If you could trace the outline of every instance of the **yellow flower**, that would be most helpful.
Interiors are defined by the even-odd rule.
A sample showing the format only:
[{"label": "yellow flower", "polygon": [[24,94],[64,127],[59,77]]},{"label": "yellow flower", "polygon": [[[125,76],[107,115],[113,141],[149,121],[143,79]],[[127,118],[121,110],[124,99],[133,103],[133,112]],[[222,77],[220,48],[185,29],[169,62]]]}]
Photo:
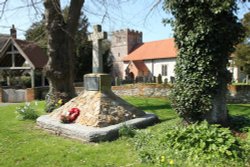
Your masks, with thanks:
[{"label": "yellow flower", "polygon": [[174,164],[174,161],[173,160],[169,160],[169,164],[172,165]]},{"label": "yellow flower", "polygon": [[59,105],[63,104],[62,103],[62,99],[59,99],[58,102]]},{"label": "yellow flower", "polygon": [[165,162],[165,156],[161,156],[160,159],[161,164],[162,163]]}]

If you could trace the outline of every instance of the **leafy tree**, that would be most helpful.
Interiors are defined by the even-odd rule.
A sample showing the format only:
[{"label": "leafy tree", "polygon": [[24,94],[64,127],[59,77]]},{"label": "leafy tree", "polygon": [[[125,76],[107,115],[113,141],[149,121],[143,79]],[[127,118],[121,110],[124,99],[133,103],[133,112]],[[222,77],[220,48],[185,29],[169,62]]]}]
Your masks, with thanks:
[{"label": "leafy tree", "polygon": [[229,71],[227,69],[229,55],[234,51],[234,47],[239,41],[242,35],[242,25],[238,23],[237,18],[234,14],[237,8],[235,0],[215,0],[211,1],[205,0],[182,0],[178,1],[174,0],[164,0],[164,9],[171,12],[175,19],[171,21],[173,26],[175,42],[178,49],[179,48],[175,72],[176,74],[176,84],[172,93],[172,102],[173,106],[177,112],[186,122],[191,123],[205,119],[212,123],[226,124],[228,119],[228,114],[226,106],[226,101],[227,83],[229,83],[231,79]]},{"label": "leafy tree", "polygon": [[76,41],[75,62],[75,73],[76,81],[83,81],[83,75],[87,73],[90,73],[92,68],[92,45],[90,41],[88,41],[87,33],[88,33],[87,29],[89,25],[85,16],[84,18],[80,20],[80,26],[79,26],[75,40]]},{"label": "leafy tree", "polygon": [[106,73],[110,73],[111,71],[111,70],[113,63],[113,59],[110,48],[111,46],[111,42],[108,40],[104,40],[102,44],[103,53],[102,54],[104,63],[103,61],[103,72]]},{"label": "leafy tree", "polygon": [[239,67],[243,67],[243,71],[248,75],[250,75],[250,44],[248,43],[240,43],[242,44],[238,44],[236,50],[235,54],[236,56],[236,61],[235,61],[237,66]]},{"label": "leafy tree", "polygon": [[243,19],[242,22],[243,25],[245,30],[245,37],[243,39],[242,43],[238,44],[236,48],[235,54],[236,56],[236,65],[242,67],[243,67],[243,71],[248,75],[250,75],[250,40],[250,12],[246,14],[245,14]]},{"label": "leafy tree", "polygon": [[[82,81],[83,75],[87,74],[92,72],[92,57],[93,59],[92,52],[92,43],[85,38],[81,39],[83,40],[79,40],[79,43],[77,43],[77,48],[79,48],[80,49],[77,49],[76,59],[77,69],[75,70],[76,76],[76,81]],[[105,40],[101,43],[103,44],[102,47],[103,53],[101,53],[103,57],[103,72],[106,73],[110,73],[112,65],[112,61],[110,53],[110,41],[106,40]],[[82,37],[84,36],[79,35],[78,37]],[[78,46],[79,44],[79,47]]]},{"label": "leafy tree", "polygon": [[33,41],[42,48],[45,49],[47,48],[47,34],[45,30],[45,21],[44,19],[38,22],[33,23],[30,28],[26,31],[25,36],[26,40],[31,41]]}]

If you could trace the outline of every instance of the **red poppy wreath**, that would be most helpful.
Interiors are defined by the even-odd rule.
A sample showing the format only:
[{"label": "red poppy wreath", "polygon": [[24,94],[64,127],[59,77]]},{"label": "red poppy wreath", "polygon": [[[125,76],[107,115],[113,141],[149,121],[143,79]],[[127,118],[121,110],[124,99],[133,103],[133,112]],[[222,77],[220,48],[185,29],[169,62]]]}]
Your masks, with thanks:
[{"label": "red poppy wreath", "polygon": [[71,123],[75,121],[79,115],[80,114],[80,110],[77,108],[71,108],[70,110],[65,113],[62,114],[60,119],[62,123]]}]

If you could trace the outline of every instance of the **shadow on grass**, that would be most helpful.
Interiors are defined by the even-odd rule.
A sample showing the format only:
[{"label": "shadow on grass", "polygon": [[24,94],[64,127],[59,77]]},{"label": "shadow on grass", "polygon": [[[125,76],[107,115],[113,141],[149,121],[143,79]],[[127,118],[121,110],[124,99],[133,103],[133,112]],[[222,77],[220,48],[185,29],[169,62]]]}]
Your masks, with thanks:
[{"label": "shadow on grass", "polygon": [[177,118],[175,117],[170,117],[166,118],[160,119],[160,123],[168,121],[175,119]]},{"label": "shadow on grass", "polygon": [[238,116],[230,116],[230,128],[233,130],[241,132],[249,132],[250,130],[250,118],[246,116],[242,115]]},{"label": "shadow on grass", "polygon": [[177,115],[172,109],[171,105],[169,104],[161,104],[157,105],[153,104],[155,105],[142,105],[136,106],[140,109],[146,112],[154,113],[155,114],[159,117],[159,121],[162,122],[168,121],[174,119],[176,119]]},{"label": "shadow on grass", "polygon": [[142,110],[152,111],[159,110],[167,110],[172,109],[171,105],[169,104],[165,104],[163,105],[145,105],[141,106],[143,105],[139,106],[141,105],[137,106],[137,107]]}]

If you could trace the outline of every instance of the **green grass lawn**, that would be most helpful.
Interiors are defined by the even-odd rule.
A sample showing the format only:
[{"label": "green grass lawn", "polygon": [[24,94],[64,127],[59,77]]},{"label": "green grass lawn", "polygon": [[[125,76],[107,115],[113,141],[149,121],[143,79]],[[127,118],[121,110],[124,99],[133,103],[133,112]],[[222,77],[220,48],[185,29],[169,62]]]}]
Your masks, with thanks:
[{"label": "green grass lawn", "polygon": [[[138,167],[149,166],[151,165],[141,164],[130,140],[125,138],[122,138],[112,142],[105,142],[96,144],[94,143],[85,143],[75,140],[68,139],[50,134],[37,127],[34,121],[21,121],[16,119],[17,114],[15,112],[16,107],[20,105],[16,104],[17,105],[3,106],[0,107],[0,166],[7,166],[11,167],[16,166],[30,167],[39,166],[50,166],[54,167],[59,166],[68,167],[66,166],[102,167],[133,166]],[[158,127],[164,125],[168,126],[171,123],[175,122],[177,115],[171,108],[170,104],[165,98],[124,97],[128,102],[147,112],[151,112],[157,114],[162,121],[162,123],[149,128],[156,131],[157,131]],[[238,104],[236,105],[229,105],[230,113],[234,115],[241,115],[250,117],[250,104]],[[43,110],[44,102],[39,102],[37,108],[39,114],[44,114]]]}]

